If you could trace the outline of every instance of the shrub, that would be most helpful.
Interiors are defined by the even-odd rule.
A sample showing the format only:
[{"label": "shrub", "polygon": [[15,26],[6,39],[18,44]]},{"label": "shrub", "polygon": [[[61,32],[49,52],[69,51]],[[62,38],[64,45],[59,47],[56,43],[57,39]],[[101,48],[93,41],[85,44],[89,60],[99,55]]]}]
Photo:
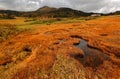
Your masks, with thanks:
[{"label": "shrub", "polygon": [[17,25],[12,24],[14,25],[10,24],[2,24],[0,28],[0,41],[2,41],[6,39],[11,36],[11,35],[16,34],[20,31],[16,26]]}]

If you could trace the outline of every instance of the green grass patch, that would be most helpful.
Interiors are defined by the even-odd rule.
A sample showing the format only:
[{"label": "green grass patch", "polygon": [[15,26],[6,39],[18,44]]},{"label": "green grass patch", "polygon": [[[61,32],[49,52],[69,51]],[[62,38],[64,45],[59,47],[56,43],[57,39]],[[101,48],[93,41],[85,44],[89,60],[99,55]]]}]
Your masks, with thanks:
[{"label": "green grass patch", "polygon": [[53,19],[50,19],[46,20],[36,20],[30,23],[31,25],[38,24],[44,24],[49,25],[56,22],[58,20]]},{"label": "green grass patch", "polygon": [[44,19],[43,21],[43,19],[29,20],[26,22],[30,22],[30,25],[39,24],[46,24],[47,25],[61,23],[75,23],[76,22],[77,23],[85,21],[92,20],[97,18],[99,17],[80,17],[76,18],[54,18]]}]

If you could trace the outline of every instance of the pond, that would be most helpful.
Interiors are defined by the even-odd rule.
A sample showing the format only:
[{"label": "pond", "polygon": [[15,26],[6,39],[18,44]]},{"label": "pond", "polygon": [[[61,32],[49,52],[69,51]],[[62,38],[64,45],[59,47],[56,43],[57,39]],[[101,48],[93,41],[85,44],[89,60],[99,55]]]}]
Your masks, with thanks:
[{"label": "pond", "polygon": [[101,51],[92,47],[89,47],[87,41],[86,41],[82,39],[80,39],[80,43],[77,45],[75,45],[76,47],[82,49],[84,53],[85,54],[83,58],[78,58],[81,63],[86,67],[97,67],[102,64],[103,64],[104,61],[109,61],[109,56],[105,54]]}]

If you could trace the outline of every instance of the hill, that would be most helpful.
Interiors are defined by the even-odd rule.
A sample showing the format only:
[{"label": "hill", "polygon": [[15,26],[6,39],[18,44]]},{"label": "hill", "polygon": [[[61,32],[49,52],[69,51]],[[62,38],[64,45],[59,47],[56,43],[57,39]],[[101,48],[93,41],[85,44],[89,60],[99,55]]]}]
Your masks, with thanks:
[{"label": "hill", "polygon": [[21,16],[22,13],[17,11],[7,10],[0,10],[0,18],[13,19],[14,19],[14,16]]},{"label": "hill", "polygon": [[52,8],[47,6],[43,6],[45,7],[40,8],[34,12],[38,12],[45,13],[52,11],[57,10],[56,8]]},{"label": "hill", "polygon": [[52,8],[50,7],[47,6],[40,8],[37,10],[33,12],[27,13],[30,15],[28,16],[35,17],[39,17],[37,16],[42,17],[54,17],[52,18],[61,17],[72,17],[85,16],[89,16],[93,13],[86,13],[81,11],[75,10],[68,8],[63,7],[61,8]]},{"label": "hill", "polygon": [[35,11],[26,12],[22,12],[7,10],[0,10],[0,14],[4,14],[17,16],[32,17],[49,17],[47,18],[54,17],[52,18],[61,17],[74,17],[85,16],[89,16],[94,13],[88,13],[76,10],[75,10],[68,8],[63,7],[61,8],[54,8],[46,6],[45,6],[41,8],[39,8],[39,9]]},{"label": "hill", "polygon": [[120,15],[120,11],[117,11],[112,14],[116,15]]}]

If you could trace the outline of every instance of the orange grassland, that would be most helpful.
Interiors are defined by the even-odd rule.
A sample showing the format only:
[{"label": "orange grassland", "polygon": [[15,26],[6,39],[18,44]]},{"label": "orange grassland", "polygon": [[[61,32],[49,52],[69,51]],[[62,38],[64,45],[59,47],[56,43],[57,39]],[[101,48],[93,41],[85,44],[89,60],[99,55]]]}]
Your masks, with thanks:
[{"label": "orange grassland", "polygon": [[[102,17],[95,19],[87,21],[84,21],[80,23],[79,22],[67,23],[62,23],[47,25],[41,25],[37,24],[33,27],[37,26],[34,30],[28,31],[23,32],[11,37],[4,41],[0,43],[0,79],[80,79],[120,79],[120,17],[118,16],[105,16],[107,17]],[[84,52],[80,49],[75,47],[74,44],[76,44],[80,42],[79,38],[81,38],[87,41],[89,46],[93,48],[97,49],[101,51],[105,54],[109,56],[109,60],[103,60],[102,59],[102,55],[99,60],[98,58],[98,62],[102,60],[102,61],[103,62],[96,67],[95,66],[90,64],[95,64],[97,63],[93,63],[88,59],[82,60],[83,62],[88,60],[88,65],[87,67],[83,65],[83,63],[78,59],[80,58],[84,58],[85,56]],[[58,67],[55,72],[55,69],[54,72],[56,73],[52,73],[53,69],[56,64],[60,64],[58,61],[59,54],[60,56],[62,55],[61,59],[68,59],[66,63],[68,64]],[[73,68],[73,72],[71,71],[67,72],[69,68],[65,69],[64,68],[64,66],[66,66],[65,68],[72,62],[70,61],[74,61],[73,65],[74,67],[69,66]],[[64,69],[64,71],[56,71],[61,67]],[[81,72],[76,70],[74,70],[76,68],[77,69],[83,71]],[[10,23],[14,23],[16,21],[14,21]],[[72,73],[67,76],[68,73]],[[96,57],[98,56],[100,55],[96,55]],[[82,76],[79,74],[80,72]],[[0,22],[3,23],[1,20]]]}]

